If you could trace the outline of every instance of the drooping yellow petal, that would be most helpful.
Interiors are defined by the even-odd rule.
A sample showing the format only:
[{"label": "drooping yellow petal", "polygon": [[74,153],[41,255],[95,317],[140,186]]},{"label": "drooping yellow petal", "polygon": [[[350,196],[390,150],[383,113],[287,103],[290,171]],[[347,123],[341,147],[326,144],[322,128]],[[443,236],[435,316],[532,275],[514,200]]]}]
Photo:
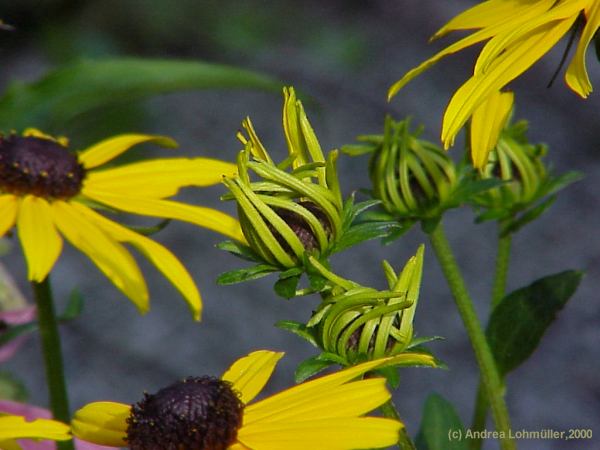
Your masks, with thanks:
[{"label": "drooping yellow petal", "polygon": [[78,160],[87,169],[93,168],[113,159],[125,152],[134,146],[142,143],[151,142],[164,147],[173,148],[177,147],[177,143],[173,139],[163,136],[135,134],[125,134],[106,139],[92,146],[81,152],[78,156]]},{"label": "drooping yellow petal", "polygon": [[397,443],[402,424],[396,420],[370,417],[359,418],[307,419],[303,421],[264,423],[254,426],[243,426],[238,433],[238,439],[241,443],[254,450],[349,450],[365,448],[378,448],[391,446]]},{"label": "drooping yellow petal", "polygon": [[71,425],[73,435],[86,441],[101,445],[120,447],[124,447],[125,443],[127,424],[126,420],[129,416],[131,407],[125,404],[110,402],[94,402],[86,405],[82,408],[75,412]]},{"label": "drooping yellow petal", "polygon": [[586,52],[589,45],[594,36],[597,32],[600,26],[600,1],[593,1],[587,15],[587,21],[581,36],[574,56],[567,70],[565,77],[566,82],[569,87],[582,97],[585,98],[592,92],[592,86],[587,71],[585,62]]},{"label": "drooping yellow petal", "polygon": [[[573,18],[577,16],[582,7],[581,0],[566,0],[553,7],[554,0],[546,0],[538,3],[547,3],[548,10],[544,12],[540,11],[534,15],[530,15],[524,14],[514,20],[504,29],[491,39],[484,47],[478,57],[474,70],[475,75],[486,72],[495,59],[513,45],[518,44],[518,42],[536,29],[540,27],[555,21]],[[536,61],[531,61],[530,66]],[[544,56],[541,53],[539,57]]]},{"label": "drooping yellow petal", "polygon": [[199,292],[193,280],[181,262],[165,247],[144,236],[118,224],[98,214],[94,211],[87,207],[79,204],[72,204],[73,208],[80,214],[97,226],[110,237],[120,242],[128,242],[134,246],[146,256],[157,268],[180,292],[186,300],[189,306],[195,320],[200,320],[202,308],[202,304]]},{"label": "drooping yellow petal", "polygon": [[284,353],[263,350],[253,352],[246,356],[237,360],[222,376],[222,380],[231,382],[235,390],[240,393],[240,398],[242,402],[246,404],[252,400],[262,389],[270,377],[278,361],[283,357]]},{"label": "drooping yellow petal", "polygon": [[489,153],[497,144],[500,134],[508,119],[514,102],[514,94],[511,92],[501,92],[499,91],[492,94],[479,106],[474,110],[471,121],[471,157],[475,168],[482,169],[486,165]]},{"label": "drooping yellow petal", "polygon": [[[392,85],[388,91],[388,101],[411,80],[432,66],[445,56],[458,52],[470,46],[488,39],[504,31],[509,30],[515,25],[511,22],[514,18],[510,17],[505,20],[500,22],[495,22],[489,26],[471,34],[466,37],[447,47],[405,74],[402,78]],[[523,23],[540,14],[548,8],[547,4],[549,0],[530,2],[530,7],[523,11],[514,19],[519,24]]]},{"label": "drooping yellow petal", "polygon": [[129,197],[104,192],[84,186],[82,193],[93,200],[103,203],[115,209],[132,213],[156,217],[169,218],[185,221],[218,232],[241,242],[245,242],[239,223],[236,219],[224,213],[210,208],[195,206],[167,200],[141,198],[133,196]]},{"label": "drooping yellow petal", "polygon": [[49,203],[45,200],[39,197],[28,195],[21,200],[18,210],[17,226],[20,240],[28,265],[28,279],[39,282],[45,279],[59,256],[62,249],[62,240],[56,229]]},{"label": "drooping yellow petal", "polygon": [[80,213],[79,207],[63,201],[55,201],[52,205],[52,211],[55,223],[63,235],[77,248],[89,257],[94,263],[109,279],[112,283],[131,299],[141,313],[148,312],[148,293],[144,279],[135,261],[127,250],[114,239],[110,238],[85,216]]},{"label": "drooping yellow petal", "polygon": [[0,449],[3,450],[22,450],[22,447],[18,444],[16,440],[0,440]]},{"label": "drooping yellow petal", "polygon": [[521,0],[489,0],[480,3],[464,11],[453,18],[440,29],[434,35],[431,39],[437,39],[452,31],[479,28],[484,28],[503,21],[519,16],[533,3],[541,3],[539,2],[524,2]]},{"label": "drooping yellow petal", "polygon": [[442,133],[441,138],[446,149],[453,145],[455,136],[477,107],[488,98],[491,93],[497,91],[525,71],[557,42],[573,24],[575,17],[564,20],[558,21],[541,26],[496,58],[485,74],[475,75],[462,85],[452,97],[444,115]]},{"label": "drooping yellow petal", "polygon": [[0,440],[11,439],[29,438],[36,439],[66,440],[71,439],[69,432],[69,426],[63,423],[57,421],[46,419],[37,419],[33,421],[26,421],[25,418],[20,416],[7,415],[5,416],[0,416]]},{"label": "drooping yellow petal", "polygon": [[0,195],[0,237],[4,236],[14,225],[16,220],[18,206],[18,202],[16,197],[11,194],[7,194],[3,195]]},{"label": "drooping yellow petal", "polygon": [[186,186],[210,186],[221,182],[224,176],[234,176],[237,172],[237,165],[228,162],[207,158],[172,158],[140,162],[104,170],[90,172],[84,181],[85,185],[97,190],[130,196],[162,198],[177,194],[180,188]]}]

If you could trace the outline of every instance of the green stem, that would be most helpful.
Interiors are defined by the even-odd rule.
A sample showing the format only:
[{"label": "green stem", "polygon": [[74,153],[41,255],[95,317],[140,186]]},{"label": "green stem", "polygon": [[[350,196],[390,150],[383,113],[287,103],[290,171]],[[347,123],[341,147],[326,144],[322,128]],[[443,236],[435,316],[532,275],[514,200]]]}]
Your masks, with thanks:
[{"label": "green stem", "polygon": [[[495,274],[492,291],[492,309],[496,307],[505,296],[507,278],[511,249],[512,238],[511,234],[499,237],[498,241]],[[481,380],[479,383],[471,428],[475,432],[475,436],[480,434],[476,432],[484,430],[487,416],[488,404],[482,385]],[[470,443],[470,450],[480,450],[482,443],[482,439],[473,439]],[[502,222],[499,225],[499,231],[502,231]]]},{"label": "green stem", "polygon": [[492,308],[495,308],[503,298],[505,294],[506,285],[509,263],[511,250],[512,234],[508,234],[505,236],[499,237],[497,252],[495,277],[492,292]]},{"label": "green stem", "polygon": [[[49,393],[50,407],[54,418],[68,424],[70,420],[70,416],[64,372],[60,338],[58,330],[58,325],[54,308],[52,292],[49,277],[40,282],[32,282],[33,289],[36,303],[44,363]],[[57,442],[57,449],[62,450],[74,450],[72,441]]]},{"label": "green stem", "polygon": [[429,235],[431,243],[453,295],[458,310],[472,344],[479,367],[484,391],[489,401],[496,429],[501,435],[500,445],[503,450],[512,450],[516,449],[515,442],[510,437],[510,422],[506,405],[502,393],[502,383],[496,368],[492,353],[486,339],[469,294],[440,222],[440,223]]},{"label": "green stem", "polygon": [[[399,414],[392,400],[391,399],[379,407],[384,417],[393,419],[402,422]],[[405,427],[402,427],[397,445],[402,450],[416,450],[415,446],[408,434]]]}]

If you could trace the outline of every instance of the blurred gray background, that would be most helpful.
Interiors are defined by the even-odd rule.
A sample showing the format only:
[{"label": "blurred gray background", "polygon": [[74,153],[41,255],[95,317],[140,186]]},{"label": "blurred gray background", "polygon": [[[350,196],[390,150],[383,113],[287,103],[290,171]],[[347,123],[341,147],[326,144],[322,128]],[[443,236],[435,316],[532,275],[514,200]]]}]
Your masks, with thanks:
[{"label": "blurred gray background", "polygon": [[[428,38],[452,16],[476,2],[375,0],[367,1],[248,1],[86,0],[0,1],[0,17],[18,27],[18,32],[2,34],[0,42],[0,87],[12,80],[35,80],[53,67],[78,58],[123,55],[188,58],[237,65],[271,74],[318,101],[308,107],[308,115],[325,150],[352,143],[357,134],[381,132],[384,115],[391,112],[397,119],[409,115],[426,126],[425,137],[438,140],[442,114],[450,95],[468,77],[477,51],[467,51],[443,61],[409,85],[387,105],[386,90],[398,77],[453,39],[427,44]],[[173,223],[154,237],[181,258],[196,280],[204,298],[204,320],[194,324],[180,295],[148,263],[138,257],[150,288],[152,310],[144,317],[139,316],[131,303],[104,278],[85,257],[67,245],[52,276],[58,302],[63,305],[71,290],[77,286],[87,299],[83,316],[62,328],[72,408],[93,400],[138,401],[143,390],[153,391],[181,376],[200,374],[220,374],[232,361],[254,349],[266,348],[288,352],[267,391],[272,392],[290,385],[295,365],[315,353],[308,344],[272,325],[280,319],[306,320],[318,299],[313,297],[284,301],[272,293],[273,277],[227,288],[214,285],[217,275],[246,263],[214,248],[221,236],[186,224]],[[585,428],[594,430],[593,441],[520,441],[519,449],[598,449],[600,430],[599,286],[600,117],[597,92],[584,102],[565,87],[561,75],[551,88],[546,88],[564,50],[564,42],[511,86],[517,94],[516,117],[530,120],[530,140],[547,142],[555,171],[581,170],[587,177],[564,192],[543,219],[527,226],[515,237],[508,289],[515,289],[545,275],[572,268],[588,272],[577,293],[558,317],[532,358],[508,377],[508,402],[514,430]],[[232,160],[241,147],[234,137],[244,116],[250,115],[261,138],[275,158],[282,158],[286,151],[281,126],[281,96],[245,91],[204,91],[160,96],[115,112],[112,122],[77,121],[65,130],[80,147],[123,130],[173,135],[181,145],[181,154],[210,156]],[[418,334],[445,336],[429,346],[450,370],[406,369],[394,398],[412,436],[417,431],[424,400],[431,391],[439,392],[456,406],[465,425],[470,423],[477,373],[471,348],[433,253],[427,246],[422,290],[414,326]],[[448,212],[444,222],[482,319],[487,316],[495,249],[495,225],[474,225],[471,211],[463,209]],[[370,241],[331,261],[338,274],[381,289],[386,284],[379,263],[384,257],[399,269],[426,238],[417,228],[389,247]],[[32,338],[24,350],[2,368],[22,376],[35,404],[47,405],[38,341]],[[340,173],[345,194],[368,185],[365,159],[341,158]],[[222,205],[216,198],[225,191],[221,185],[207,190],[187,189],[180,199],[233,211],[232,204]],[[19,247],[3,259],[25,294],[31,296]],[[594,88],[600,89],[600,67],[591,53],[588,67]],[[451,154],[459,158],[460,139]],[[165,156],[175,155],[171,150],[152,153]],[[498,448],[490,440],[484,448]]]}]

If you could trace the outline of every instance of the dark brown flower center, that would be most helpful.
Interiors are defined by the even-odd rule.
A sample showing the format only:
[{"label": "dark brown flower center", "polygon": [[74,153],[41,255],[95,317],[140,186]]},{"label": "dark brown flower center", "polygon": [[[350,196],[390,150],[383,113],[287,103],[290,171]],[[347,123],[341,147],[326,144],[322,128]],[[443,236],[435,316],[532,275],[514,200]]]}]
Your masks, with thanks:
[{"label": "dark brown flower center", "polygon": [[[274,208],[277,214],[281,217],[297,236],[302,243],[305,249],[309,251],[319,248],[319,242],[314,232],[308,222],[300,215],[292,211],[281,208]],[[326,215],[315,203],[304,201],[299,203],[317,218],[323,227],[328,237],[331,233],[331,226]],[[289,247],[281,235],[277,233],[275,238],[287,249]]]},{"label": "dark brown flower center", "polygon": [[67,148],[52,140],[33,137],[23,137],[14,135],[0,137],[0,191],[20,195],[30,194],[41,197],[53,199],[67,199],[76,195],[80,192],[85,174],[85,169],[78,161],[75,155],[70,153]]},{"label": "dark brown flower center", "polygon": [[189,377],[160,390],[154,395],[144,394],[144,398],[132,407],[132,413],[128,419],[127,440],[128,447],[132,450],[225,450],[235,442],[238,430],[241,426],[244,406],[236,393],[228,382],[212,377]]}]

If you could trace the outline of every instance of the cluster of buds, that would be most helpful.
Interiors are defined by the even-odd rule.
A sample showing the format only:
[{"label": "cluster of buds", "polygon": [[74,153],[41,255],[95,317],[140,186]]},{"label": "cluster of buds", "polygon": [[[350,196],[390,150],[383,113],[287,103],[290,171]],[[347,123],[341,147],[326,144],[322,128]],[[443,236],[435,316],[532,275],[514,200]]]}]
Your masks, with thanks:
[{"label": "cluster of buds", "polygon": [[[337,151],[331,151],[326,159],[301,104],[292,88],[285,88],[284,93],[283,123],[288,149],[288,158],[276,165],[258,137],[249,118],[242,123],[247,135],[238,132],[238,137],[244,146],[238,157],[238,176],[223,180],[231,193],[223,198],[237,201],[239,218],[244,235],[253,253],[265,263],[283,270],[304,265],[305,255],[312,254],[327,256],[342,233],[343,204],[336,169]],[[251,178],[251,173],[259,177],[254,182]]]}]

